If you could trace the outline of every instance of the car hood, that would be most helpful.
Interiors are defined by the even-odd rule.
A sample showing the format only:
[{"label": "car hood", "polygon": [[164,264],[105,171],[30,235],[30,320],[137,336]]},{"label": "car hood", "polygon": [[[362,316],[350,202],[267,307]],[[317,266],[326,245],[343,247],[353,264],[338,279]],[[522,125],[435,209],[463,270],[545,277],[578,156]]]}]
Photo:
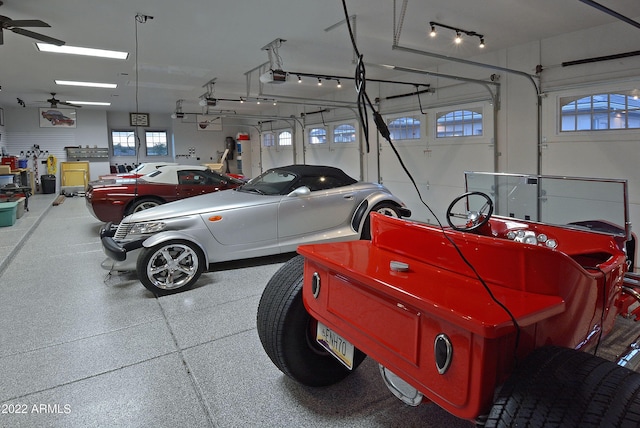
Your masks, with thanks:
[{"label": "car hood", "polygon": [[217,212],[242,207],[273,203],[279,201],[283,195],[262,195],[238,191],[230,189],[187,198],[148,209],[125,217],[122,222],[129,223],[160,220],[191,215],[197,215],[205,213]]}]

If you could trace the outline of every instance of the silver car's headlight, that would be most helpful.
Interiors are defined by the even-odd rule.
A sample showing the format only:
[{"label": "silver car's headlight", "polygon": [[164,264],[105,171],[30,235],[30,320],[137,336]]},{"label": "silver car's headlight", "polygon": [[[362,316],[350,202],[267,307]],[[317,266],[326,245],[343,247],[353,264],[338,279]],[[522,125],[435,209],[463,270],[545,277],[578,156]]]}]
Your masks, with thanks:
[{"label": "silver car's headlight", "polygon": [[128,233],[130,235],[138,235],[151,234],[159,232],[165,229],[166,225],[164,222],[147,222],[143,223],[134,223]]}]

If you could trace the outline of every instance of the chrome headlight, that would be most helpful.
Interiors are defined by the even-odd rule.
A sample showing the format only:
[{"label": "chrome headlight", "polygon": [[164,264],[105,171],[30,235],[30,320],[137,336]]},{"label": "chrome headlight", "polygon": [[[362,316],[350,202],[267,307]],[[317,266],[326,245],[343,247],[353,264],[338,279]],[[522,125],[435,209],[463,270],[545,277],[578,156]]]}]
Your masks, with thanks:
[{"label": "chrome headlight", "polygon": [[128,233],[130,235],[138,235],[151,234],[159,232],[165,229],[166,225],[164,222],[146,222],[142,223],[134,223]]}]

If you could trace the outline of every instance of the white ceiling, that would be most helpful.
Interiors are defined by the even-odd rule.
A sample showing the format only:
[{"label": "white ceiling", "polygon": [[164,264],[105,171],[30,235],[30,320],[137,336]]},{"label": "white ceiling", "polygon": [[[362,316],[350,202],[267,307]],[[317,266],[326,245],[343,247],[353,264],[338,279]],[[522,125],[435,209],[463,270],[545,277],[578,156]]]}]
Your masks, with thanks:
[{"label": "white ceiling", "polygon": [[[236,99],[247,94],[246,73],[268,61],[268,53],[261,48],[279,37],[286,40],[279,49],[284,70],[323,75],[354,76],[353,52],[346,26],[341,24],[330,31],[325,30],[345,19],[342,1],[292,0],[4,0],[0,13],[14,20],[41,19],[52,27],[26,29],[63,40],[69,45],[128,51],[129,60],[110,60],[37,52],[33,39],[4,30],[4,45],[0,46],[0,105],[14,107],[19,97],[29,106],[46,107],[52,91],[62,100],[109,101],[109,111],[135,111],[137,92],[138,110],[153,113],[171,113],[179,99],[184,99],[183,110],[189,112],[200,111],[198,97],[206,91],[205,84],[216,77],[214,97]],[[401,38],[401,45],[460,58],[471,58],[478,55],[477,39],[466,38],[462,45],[451,44],[453,32],[442,30],[435,40],[428,36],[428,22],[434,21],[485,35],[487,52],[614,22],[616,18],[578,0],[408,0]],[[346,0],[348,13],[355,16],[355,31],[359,49],[367,63],[385,64],[426,69],[436,64],[436,59],[392,50],[394,21],[399,22],[402,1],[380,0]],[[316,80],[306,79],[304,84],[266,85],[263,92],[303,98],[321,98],[332,92],[328,84],[318,89]],[[600,4],[634,20],[640,15],[640,0],[599,0]],[[110,82],[119,84],[116,90],[56,86],[53,79]],[[256,114],[268,104],[220,102],[216,108]],[[366,77],[393,79],[389,71],[369,66]],[[638,37],[638,28],[625,24],[621,37]],[[154,17],[145,23],[137,23],[135,17],[139,12]],[[253,73],[250,95],[257,96],[257,73]],[[340,91],[354,91],[350,81]],[[428,82],[426,76],[415,80]]]}]

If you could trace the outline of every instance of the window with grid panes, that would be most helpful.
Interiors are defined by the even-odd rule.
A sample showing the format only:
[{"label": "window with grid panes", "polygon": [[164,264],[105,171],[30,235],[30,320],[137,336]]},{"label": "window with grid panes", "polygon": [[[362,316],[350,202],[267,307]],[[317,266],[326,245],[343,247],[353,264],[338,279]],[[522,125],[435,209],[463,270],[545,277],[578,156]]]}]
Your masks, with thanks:
[{"label": "window with grid panes", "polygon": [[145,131],[145,138],[146,152],[147,156],[168,156],[168,152],[167,135],[166,131]]},{"label": "window with grid panes", "polygon": [[136,140],[135,136],[134,131],[112,131],[111,134],[112,140],[113,156],[136,156]]}]

